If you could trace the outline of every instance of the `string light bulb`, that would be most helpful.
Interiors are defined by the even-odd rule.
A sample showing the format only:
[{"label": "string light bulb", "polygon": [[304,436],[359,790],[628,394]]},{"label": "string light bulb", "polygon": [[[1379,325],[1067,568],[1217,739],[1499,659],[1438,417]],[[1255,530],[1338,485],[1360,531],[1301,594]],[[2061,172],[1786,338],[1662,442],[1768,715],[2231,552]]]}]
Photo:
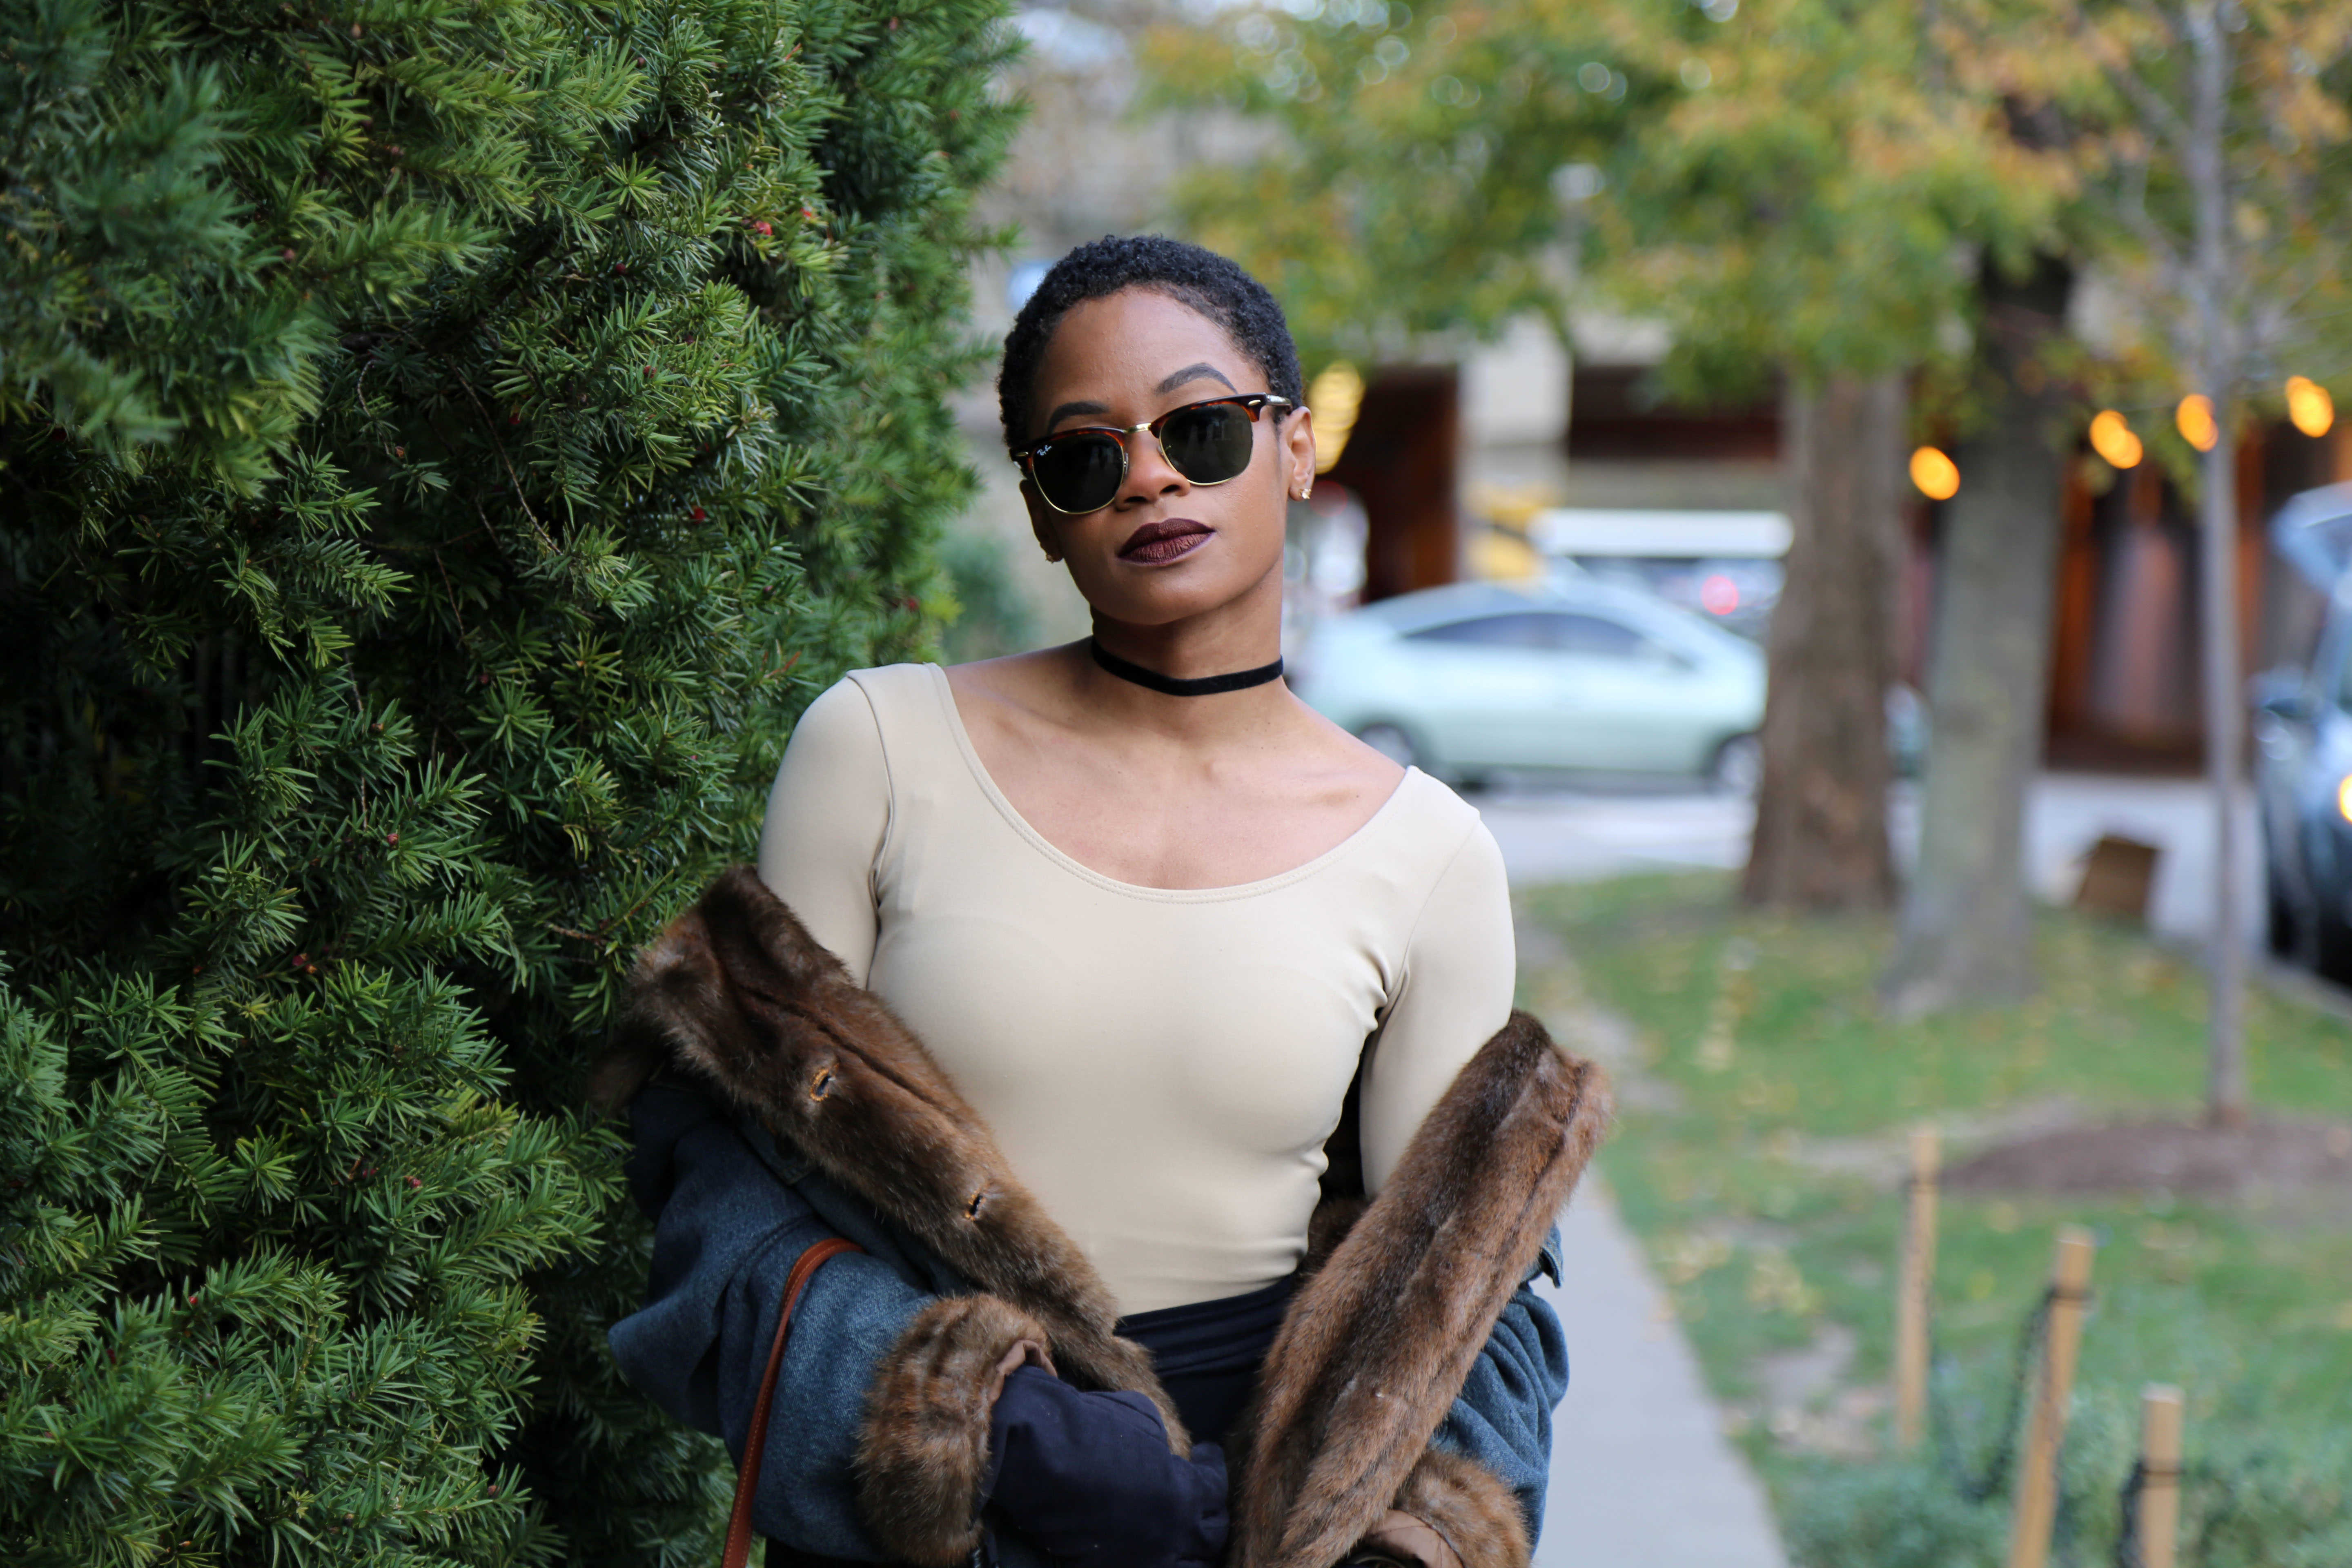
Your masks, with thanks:
[{"label": "string light bulb", "polygon": [[2301,434],[2315,438],[2326,435],[2334,423],[2335,412],[2331,395],[2326,388],[2305,377],[2293,376],[2285,382],[2285,400],[2289,420]]},{"label": "string light bulb", "polygon": [[2110,409],[2100,411],[2090,423],[2089,437],[2091,445],[2099,457],[2117,470],[2137,467],[2144,456],[2144,445],[2120,413]]},{"label": "string light bulb", "polygon": [[2210,399],[2201,394],[2192,394],[2180,401],[2176,413],[2176,426],[2184,440],[2200,451],[2211,451],[2219,438],[2219,430]]},{"label": "string light bulb", "polygon": [[1307,399],[1313,418],[1317,445],[1316,472],[1328,473],[1340,459],[1357,418],[1365,389],[1363,378],[1351,363],[1339,360],[1318,374],[1308,387]]},{"label": "string light bulb", "polygon": [[1920,446],[1912,455],[1909,461],[1909,475],[1919,491],[1932,500],[1947,500],[1956,495],[1960,484],[1960,474],[1955,462],[1944,452],[1933,446]]}]

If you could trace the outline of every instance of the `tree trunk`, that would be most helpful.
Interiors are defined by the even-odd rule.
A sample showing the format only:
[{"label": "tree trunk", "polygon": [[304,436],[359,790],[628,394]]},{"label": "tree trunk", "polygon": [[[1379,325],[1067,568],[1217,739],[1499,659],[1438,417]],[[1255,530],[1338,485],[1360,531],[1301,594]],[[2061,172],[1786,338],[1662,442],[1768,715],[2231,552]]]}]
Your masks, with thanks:
[{"label": "tree trunk", "polygon": [[1832,376],[1816,387],[1790,386],[1786,424],[1794,531],[1783,591],[1773,614],[1769,649],[1769,684],[1762,733],[1763,771],[1742,897],[1750,903],[1805,910],[1877,908],[1890,902],[1894,887],[1885,817],[1889,775],[1885,703],[1893,673],[1892,624],[1897,580],[1897,500],[1906,402],[1900,375]]},{"label": "tree trunk", "polygon": [[2242,1127],[2249,1116],[2243,1001],[2247,963],[2238,883],[2242,852],[2238,805],[2243,735],[2236,587],[2235,443],[2231,407],[2223,382],[2209,378],[2220,435],[2203,458],[2202,558],[2207,764],[2215,817],[2213,927],[2209,944],[2209,1057],[2206,1096],[2207,1120],[2217,1126]]},{"label": "tree trunk", "polygon": [[1990,410],[1984,427],[1955,449],[1962,488],[1945,507],[1928,689],[1931,728],[1922,800],[1919,857],[1904,901],[1901,948],[1882,985],[1885,1005],[1895,1016],[1916,1016],[1957,1005],[2021,996],[2035,985],[2022,841],[2025,797],[2041,752],[2048,679],[2063,458],[2057,442],[2060,399],[2037,363],[2042,346],[2062,332],[2073,274],[2065,263],[2046,258],[2028,279],[2011,283],[1988,260],[1980,287],[1985,310],[1979,374]]},{"label": "tree trunk", "polygon": [[2244,1126],[2248,1117],[2243,1005],[2246,954],[2239,921],[2237,802],[2242,743],[2242,688],[2236,582],[2237,543],[2234,391],[2242,360],[2223,305],[2235,270],[2231,241],[2231,197],[2225,148],[2234,50],[2218,5],[2192,13],[2189,32],[2195,54],[2186,163],[2197,216],[2193,293],[2197,311],[2200,384],[2208,398],[2217,434],[2203,460],[2201,595],[2207,762],[2215,821],[2213,926],[2209,938],[2210,1011],[2206,1116],[2216,1126]]}]

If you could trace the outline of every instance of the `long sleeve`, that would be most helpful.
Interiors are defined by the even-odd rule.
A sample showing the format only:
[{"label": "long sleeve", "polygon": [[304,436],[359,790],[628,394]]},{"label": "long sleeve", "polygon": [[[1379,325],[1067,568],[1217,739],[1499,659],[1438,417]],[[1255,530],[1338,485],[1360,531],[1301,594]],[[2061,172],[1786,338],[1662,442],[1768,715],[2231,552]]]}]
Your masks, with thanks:
[{"label": "long sleeve", "polygon": [[[719,1436],[740,1459],[791,1267],[809,1245],[833,1233],[802,1198],[767,1166],[730,1117],[698,1093],[656,1082],[630,1108],[635,1151],[628,1173],[638,1203],[656,1222],[656,1237],[645,1306],[610,1330],[610,1343],[625,1377],[681,1423]],[[753,1521],[759,1531],[803,1551],[864,1562],[887,1558],[856,1511],[856,1459],[867,1394],[877,1368],[929,1299],[877,1257],[851,1255],[830,1259],[813,1278],[796,1311],[773,1405]]]},{"label": "long sleeve", "polygon": [[1467,1061],[1509,1018],[1516,975],[1516,958],[1508,893],[1499,848],[1483,824],[1474,822],[1428,896],[1408,944],[1402,983],[1383,1016],[1366,1071],[1360,1111],[1364,1180],[1368,1194],[1378,1195],[1422,1121]]},{"label": "long sleeve", "polygon": [[875,866],[889,826],[891,791],[887,763],[878,726],[868,698],[856,681],[844,679],[815,699],[793,730],[769,797],[758,855],[758,874],[861,984],[866,981],[877,938]]}]

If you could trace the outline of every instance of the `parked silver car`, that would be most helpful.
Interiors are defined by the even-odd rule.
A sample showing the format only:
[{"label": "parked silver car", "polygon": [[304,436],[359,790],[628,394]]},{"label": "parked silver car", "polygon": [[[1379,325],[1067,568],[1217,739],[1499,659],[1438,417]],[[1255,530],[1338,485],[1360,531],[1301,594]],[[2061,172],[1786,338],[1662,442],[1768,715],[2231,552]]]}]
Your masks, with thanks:
[{"label": "parked silver car", "polygon": [[1573,582],[1542,586],[1465,583],[1403,595],[1328,619],[1308,637],[1294,659],[1293,689],[1318,710],[1395,759],[1457,781],[1517,769],[1703,775],[1727,791],[1752,789],[1759,765],[1755,732],[1761,721],[1766,690],[1765,658],[1756,645],[1652,595],[1606,584]]}]

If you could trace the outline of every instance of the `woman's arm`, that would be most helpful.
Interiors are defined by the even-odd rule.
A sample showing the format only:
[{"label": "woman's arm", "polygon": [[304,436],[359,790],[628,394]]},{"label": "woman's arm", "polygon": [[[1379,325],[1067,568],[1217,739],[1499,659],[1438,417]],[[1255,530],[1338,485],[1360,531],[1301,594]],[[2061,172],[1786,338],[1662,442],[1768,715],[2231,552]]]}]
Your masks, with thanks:
[{"label": "woman's arm", "polygon": [[856,681],[845,678],[813,701],[793,730],[769,797],[756,864],[761,881],[791,908],[813,935],[840,960],[855,984],[866,984],[877,937],[875,868],[888,827],[891,795],[887,756],[870,701]]},{"label": "woman's arm", "polygon": [[[1204,1568],[1223,1553],[1225,1480],[1221,1455],[1208,1447],[1189,1460],[1171,1456],[1156,1411],[1139,1395],[1081,1392],[1034,1369],[1013,1421],[994,1409],[1017,1365],[1043,1361],[1045,1331],[1017,1309],[990,1295],[930,1296],[874,1256],[834,1258],[813,1276],[796,1310],[773,1400],[753,1522],[759,1532],[805,1552],[861,1561],[960,1563],[969,1557],[992,1492],[1002,1521],[1087,1568]],[[720,1435],[740,1463],[789,1271],[806,1247],[832,1233],[721,1109],[688,1088],[656,1080],[632,1102],[631,1186],[657,1229],[646,1306],[610,1331],[623,1375],[684,1424]]]},{"label": "woman's arm", "polygon": [[[639,1205],[656,1224],[656,1240],[645,1306],[611,1330],[610,1343],[625,1377],[683,1424],[721,1436],[740,1460],[791,1267],[808,1246],[831,1233],[803,1201],[768,1167],[723,1110],[690,1089],[658,1081],[642,1090],[629,1109],[635,1147],[628,1172]],[[929,1299],[874,1258],[851,1255],[829,1260],[812,1279],[796,1310],[785,1363],[778,1379],[754,1517],[758,1531],[804,1551],[864,1561],[887,1559],[857,1512],[855,1465],[869,1388],[880,1365]]]},{"label": "woman's arm", "polygon": [[[1557,1317],[1523,1284],[1505,1309],[1425,1458],[1408,1478],[1388,1523],[1367,1542],[1438,1568],[1477,1568],[1521,1561],[1540,1521],[1549,1464],[1551,1411],[1565,1392],[1568,1363]],[[1517,961],[1507,889],[1500,852],[1483,824],[1473,824],[1426,900],[1409,942],[1401,986],[1391,1001],[1367,1065],[1360,1110],[1364,1178],[1368,1194],[1378,1194],[1428,1113],[1466,1063],[1509,1018]],[[1556,1241],[1539,1266],[1557,1274]]]},{"label": "woman's arm", "polygon": [[[1505,1310],[1433,1441],[1431,1449],[1409,1474],[1387,1519],[1366,1538],[1365,1546],[1425,1568],[1509,1568],[1528,1562],[1541,1525],[1549,1470],[1552,1412],[1567,1389],[1569,1369],[1564,1341],[1556,1316],[1529,1286],[1522,1285]],[[1539,1268],[1555,1274],[1556,1234]]]},{"label": "woman's arm", "polygon": [[1499,849],[1483,824],[1474,821],[1424,901],[1408,942],[1400,983],[1384,1013],[1366,1068],[1360,1111],[1364,1184],[1367,1196],[1377,1196],[1423,1120],[1471,1058],[1509,1020],[1516,976],[1516,957],[1508,893]]},{"label": "woman's arm", "polygon": [[[1517,1500],[1532,1542],[1542,1517],[1549,1467],[1552,1415],[1568,1388],[1570,1369],[1564,1336],[1555,1313],[1529,1285],[1522,1285],[1501,1317],[1436,1436],[1436,1445],[1476,1462],[1507,1485]],[[1555,1268],[1549,1255],[1541,1266],[1548,1273]]]}]

